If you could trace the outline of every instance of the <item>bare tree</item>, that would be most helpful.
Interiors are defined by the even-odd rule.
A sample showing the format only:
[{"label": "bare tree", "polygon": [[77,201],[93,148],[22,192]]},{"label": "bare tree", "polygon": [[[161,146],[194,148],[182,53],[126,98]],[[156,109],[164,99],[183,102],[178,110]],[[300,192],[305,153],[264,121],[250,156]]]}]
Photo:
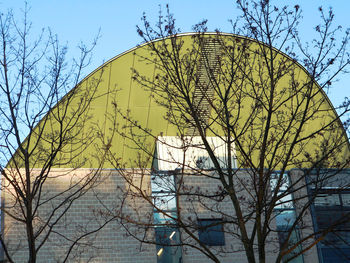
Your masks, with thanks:
[{"label": "bare tree", "polygon": [[[350,187],[345,168],[350,167],[349,141],[346,135],[349,130],[349,121],[346,117],[350,109],[348,98],[335,110],[325,95],[336,76],[347,71],[350,62],[347,47],[349,40],[349,30],[340,37],[341,29],[332,27],[334,15],[331,9],[327,12],[320,8],[321,24],[314,28],[320,37],[305,45],[298,33],[298,23],[301,18],[300,6],[278,8],[267,1],[250,1],[240,0],[236,3],[242,14],[236,22],[232,22],[234,34],[207,33],[206,21],[196,24],[192,36],[181,35],[169,10],[164,14],[160,13],[158,23],[153,27],[144,15],[142,28],[138,27],[139,36],[147,43],[144,47],[149,53],[134,51],[139,60],[154,68],[154,76],[145,75],[135,68],[134,79],[149,93],[152,100],[164,109],[164,120],[177,132],[170,138],[146,128],[129,112],[125,112],[116,105],[116,110],[128,123],[122,127],[115,127],[131,147],[140,152],[139,166],[144,167],[153,159],[152,170],[120,170],[121,174],[129,186],[119,195],[121,206],[116,214],[129,233],[141,242],[157,244],[159,255],[167,248],[179,260],[178,249],[196,249],[215,262],[220,262],[223,255],[231,257],[236,253],[244,253],[248,262],[287,262],[299,259],[319,243],[326,246],[348,245],[349,239],[342,231],[347,227],[350,215],[348,208],[335,215],[326,225],[316,221],[312,222],[311,210],[321,213],[318,209],[324,205],[324,195],[340,197]],[[210,229],[220,229],[234,246],[213,246],[207,236]],[[126,204],[139,198],[153,208],[153,215],[138,213]],[[114,159],[115,167],[121,168],[120,159]],[[173,232],[179,234],[182,238],[173,239]],[[337,201],[346,207],[344,194],[344,201]],[[115,153],[109,152],[112,161]],[[170,229],[169,236],[163,233]],[[150,234],[155,229],[156,235]]]},{"label": "bare tree", "polygon": [[[24,261],[17,254],[24,253],[29,262],[37,262],[39,253],[50,242],[56,244],[56,249],[62,252],[57,262],[65,262],[80,253],[91,244],[89,238],[108,222],[97,222],[92,226],[73,224],[69,214],[74,204],[97,184],[103,160],[103,152],[99,157],[97,170],[87,170],[83,173],[74,172],[81,167],[90,167],[87,159],[82,157],[82,153],[94,143],[96,131],[86,124],[90,117],[90,105],[101,81],[98,77],[89,79],[84,87],[77,87],[84,69],[89,64],[91,53],[96,41],[89,48],[84,45],[79,46],[80,58],[69,62],[66,58],[68,47],[60,44],[56,36],[49,32],[42,32],[35,41],[31,32],[31,25],[27,17],[28,10],[26,6],[22,23],[17,23],[12,12],[1,14],[0,21],[0,103],[1,173],[2,177],[1,184],[2,203],[1,210],[2,231],[0,239],[5,258],[9,262]],[[4,220],[11,223],[4,226]]]}]

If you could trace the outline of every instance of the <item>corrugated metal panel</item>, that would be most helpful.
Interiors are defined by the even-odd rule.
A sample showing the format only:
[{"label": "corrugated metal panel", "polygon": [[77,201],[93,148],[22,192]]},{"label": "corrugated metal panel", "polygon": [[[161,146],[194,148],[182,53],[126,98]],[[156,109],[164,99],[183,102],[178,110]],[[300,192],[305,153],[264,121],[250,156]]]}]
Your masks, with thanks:
[{"label": "corrugated metal panel", "polygon": [[[190,136],[182,138],[175,136],[164,136],[158,137],[157,144],[157,154],[156,158],[158,163],[158,169],[162,171],[173,170],[184,167],[186,169],[213,169],[214,165],[210,159],[208,153],[203,144],[201,137],[197,136]],[[227,168],[228,158],[228,151],[226,143],[219,137],[206,137],[217,159],[223,168]],[[235,149],[233,143],[231,148],[232,164],[233,168],[236,167],[235,156]]]}]

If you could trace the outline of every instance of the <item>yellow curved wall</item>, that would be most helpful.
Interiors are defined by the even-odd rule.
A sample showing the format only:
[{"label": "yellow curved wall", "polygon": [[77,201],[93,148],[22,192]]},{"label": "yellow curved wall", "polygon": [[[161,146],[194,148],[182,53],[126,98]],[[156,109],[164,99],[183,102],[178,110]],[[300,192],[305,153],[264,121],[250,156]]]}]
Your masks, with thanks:
[{"label": "yellow curved wall", "polygon": [[[55,166],[64,167],[72,167],[77,166],[97,168],[101,165],[101,155],[105,146],[100,141],[104,141],[114,155],[114,160],[118,160],[121,167],[150,167],[150,157],[143,151],[136,149],[140,146],[152,153],[154,149],[155,137],[160,135],[167,136],[177,136],[177,128],[168,123],[164,118],[166,110],[158,104],[152,96],[151,92],[142,87],[133,77],[132,69],[136,69],[140,74],[153,78],[156,74],[154,65],[143,58],[151,58],[150,51],[147,45],[143,45],[114,58],[103,65],[83,80],[72,92],[77,93],[73,97],[69,107],[70,120],[74,119],[74,115],[78,112],[82,100],[79,96],[84,96],[98,84],[96,91],[81,123],[70,131],[72,137],[60,154]],[[318,114],[308,122],[302,132],[303,136],[307,136],[327,122],[327,118],[332,119],[337,118],[334,110],[323,92],[315,92],[313,102],[320,110]],[[296,101],[303,99],[304,93],[288,99],[288,93],[284,90],[289,88],[290,77],[284,77],[279,82],[276,88],[282,91],[277,97],[280,101],[286,100],[286,106],[281,107],[280,117],[273,120],[275,125],[272,129],[277,135],[280,129],[279,125],[283,125],[283,114],[287,119],[291,109],[297,105]],[[245,97],[244,107],[239,108],[232,106],[233,116],[239,116],[236,128],[238,132],[244,130],[245,124],[251,120],[251,106],[254,102],[253,98]],[[339,121],[337,121],[331,131],[326,131],[322,136],[336,140],[344,140],[344,147],[339,150],[339,159],[343,159],[349,156],[348,141]],[[146,135],[136,127],[132,128],[135,135],[139,135],[139,146],[127,138],[131,134],[128,122],[120,113],[127,115],[138,122],[138,125],[147,129],[150,134]],[[55,143],[50,143],[46,141],[38,148],[35,166],[40,167],[50,148],[55,147]],[[59,107],[65,108],[64,99],[47,117],[53,123],[45,128],[48,138],[61,126],[51,117],[56,114]],[[249,130],[242,135],[244,147],[248,149],[251,136],[258,138],[263,134],[259,126],[264,126],[257,122],[253,131]],[[306,150],[315,154],[320,149],[321,139],[318,137],[299,145],[299,150]],[[295,69],[295,78],[300,82],[308,82],[308,76],[303,68],[293,62]],[[180,37],[184,42],[184,48],[190,48],[193,44],[193,40],[189,34]],[[273,157],[283,156],[283,151],[287,151],[289,141],[293,134],[287,134],[284,149],[280,149]],[[295,152],[295,166],[302,164],[306,157]],[[259,148],[255,148],[250,151],[252,158],[258,162]],[[256,92],[256,88],[248,85],[244,88],[246,93]],[[217,124],[213,124],[213,129],[222,134],[222,129]],[[229,42],[237,36],[228,35],[222,38]],[[110,163],[104,162],[102,166],[106,168],[114,168]],[[257,49],[259,45],[250,41],[251,49]],[[74,136],[79,139],[88,136],[84,142],[78,140],[74,141]],[[242,159],[238,150],[238,160],[244,166]],[[283,54],[278,54],[280,61],[286,58]],[[252,72],[252,77],[258,79],[259,75]],[[255,59],[253,63],[257,65],[259,60]],[[294,122],[297,128],[298,121]],[[72,156],[74,161],[70,163]],[[215,113],[211,112],[214,118]],[[260,115],[264,115],[263,110]],[[111,139],[110,143],[106,142]]]}]

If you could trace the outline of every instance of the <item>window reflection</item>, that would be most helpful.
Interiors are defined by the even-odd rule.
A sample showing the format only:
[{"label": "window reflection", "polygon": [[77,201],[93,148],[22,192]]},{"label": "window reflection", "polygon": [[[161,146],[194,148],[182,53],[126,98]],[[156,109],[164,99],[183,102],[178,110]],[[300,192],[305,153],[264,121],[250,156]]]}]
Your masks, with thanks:
[{"label": "window reflection", "polygon": [[[273,174],[270,181],[271,191],[274,192],[276,188],[278,189],[277,196],[278,199],[275,205],[274,212],[275,210],[276,229],[278,236],[281,249],[287,241],[287,248],[291,247],[295,244],[300,240],[298,228],[294,226],[296,218],[296,214],[293,202],[292,194],[287,192],[290,186],[289,178],[287,174],[279,175],[281,174]],[[304,263],[301,253],[301,246],[297,246],[292,252],[287,255],[283,257],[283,262],[300,263]],[[297,258],[289,259],[298,254],[301,254],[296,257]]]},{"label": "window reflection", "polygon": [[[323,235],[324,230],[326,234],[318,246],[323,263],[334,262],[346,262],[350,261],[350,205],[349,201],[350,197],[350,193],[348,190],[334,189],[325,189],[318,192],[314,200],[313,217],[316,231]],[[314,195],[315,190],[311,190],[311,194]]]},{"label": "window reflection", "polygon": [[223,225],[223,220],[221,219],[199,219],[197,220],[198,226],[198,230],[199,240],[204,244],[210,246],[224,246],[225,244],[224,232]]},{"label": "window reflection", "polygon": [[151,182],[152,195],[154,207],[153,215],[155,227],[155,237],[157,253],[157,263],[178,263],[182,261],[180,234],[178,229],[176,226],[177,211],[176,206],[176,196],[175,179],[173,173],[163,172],[157,172],[152,175]]},{"label": "window reflection", "polygon": [[156,239],[158,244],[157,245],[157,262],[160,263],[177,263],[181,262],[181,247],[177,245],[180,243],[178,228],[172,228],[163,226],[161,227],[156,227],[155,229]]}]

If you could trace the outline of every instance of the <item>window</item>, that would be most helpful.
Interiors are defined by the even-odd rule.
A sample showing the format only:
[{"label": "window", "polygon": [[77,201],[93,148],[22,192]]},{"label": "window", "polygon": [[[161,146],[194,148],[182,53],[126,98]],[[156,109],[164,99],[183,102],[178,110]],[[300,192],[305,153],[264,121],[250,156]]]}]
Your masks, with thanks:
[{"label": "window", "polygon": [[[154,216],[155,224],[172,224],[174,220],[170,217],[177,218],[175,186],[175,181],[174,177],[171,173],[163,171],[165,172],[158,172],[153,174],[151,180],[152,195],[154,206]],[[162,212],[158,211],[161,210]]]},{"label": "window", "polygon": [[225,241],[223,227],[223,220],[221,219],[198,219],[198,228],[199,240],[206,245],[211,246],[223,246],[225,245]]},{"label": "window", "polygon": [[156,248],[157,258],[157,263],[177,263],[182,261],[180,234],[176,224],[177,213],[176,202],[175,179],[173,173],[164,171],[152,173],[151,181],[151,185],[154,208],[153,212],[155,228],[155,240],[157,244]]},{"label": "window", "polygon": [[[291,247],[295,244],[300,240],[298,228],[294,227],[294,229],[292,229],[296,219],[296,212],[294,207],[292,194],[287,192],[290,187],[290,183],[289,178],[287,174],[279,175],[281,174],[272,174],[270,182],[271,192],[275,190],[277,186],[279,177],[282,176],[280,184],[279,184],[277,196],[278,196],[278,200],[274,209],[275,215],[276,225],[276,229],[278,236],[279,241],[281,248],[287,241],[287,246]],[[290,258],[300,253],[302,247],[298,246],[292,251],[283,257],[283,262],[302,263],[303,259],[302,255],[299,255],[291,260]]]},{"label": "window", "polygon": [[[350,223],[349,219],[350,215],[350,206],[349,202],[350,190],[342,190],[334,188],[335,189],[330,189],[318,190],[313,205],[313,219],[316,231],[323,231],[331,228],[333,230],[328,233],[318,245],[319,253],[322,258],[324,263],[333,262],[348,262],[350,259]],[[313,195],[315,190],[311,190],[311,194]]]},{"label": "window", "polygon": [[155,228],[155,232],[157,243],[157,263],[175,263],[182,262],[181,250],[181,246],[177,245],[180,244],[180,237],[178,229],[164,226],[160,226]]},{"label": "window", "polygon": [[[173,171],[184,166],[185,168],[211,170],[215,167],[205,148],[202,138],[199,136],[186,136],[181,138],[177,136],[159,136],[157,142],[153,167],[161,171]],[[231,162],[231,168],[236,168],[236,154],[234,142],[232,140],[230,149],[228,149],[226,141],[219,137],[210,137],[209,135],[206,139],[213,152],[214,153],[219,164],[224,169],[228,169],[229,159]]]}]

